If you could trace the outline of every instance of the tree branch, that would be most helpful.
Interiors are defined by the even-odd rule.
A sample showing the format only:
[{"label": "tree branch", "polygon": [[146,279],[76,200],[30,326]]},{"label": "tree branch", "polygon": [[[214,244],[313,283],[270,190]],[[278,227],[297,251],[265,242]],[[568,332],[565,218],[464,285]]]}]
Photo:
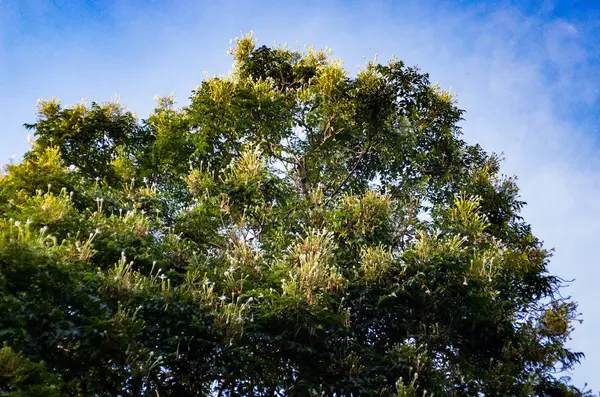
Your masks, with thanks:
[{"label": "tree branch", "polygon": [[370,141],[367,147],[360,153],[359,157],[350,171],[343,181],[341,183],[327,199],[323,205],[327,205],[341,190],[348,181],[349,181],[367,153],[368,153],[372,146],[372,141]]}]

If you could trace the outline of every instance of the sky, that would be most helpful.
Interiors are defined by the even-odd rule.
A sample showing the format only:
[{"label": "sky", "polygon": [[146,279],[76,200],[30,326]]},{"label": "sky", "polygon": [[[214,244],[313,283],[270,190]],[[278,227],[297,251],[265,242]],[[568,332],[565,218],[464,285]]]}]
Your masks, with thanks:
[{"label": "sky", "polygon": [[330,47],[352,73],[377,54],[383,62],[394,55],[430,74],[431,80],[456,93],[460,108],[467,110],[462,125],[465,141],[481,144],[489,152],[504,153],[503,173],[517,175],[522,197],[528,204],[522,213],[538,237],[557,250],[550,266],[551,272],[567,280],[574,280],[565,292],[578,302],[584,323],[577,326],[569,346],[586,354],[586,359],[571,375],[576,386],[588,385],[600,391],[600,339],[594,335],[600,326],[600,256],[596,252],[600,230],[600,53],[600,1],[541,1],[369,1],[347,0],[295,1],[165,1],[0,0],[0,162],[17,161],[28,148],[23,123],[34,122],[37,99],[56,97],[65,105],[78,103],[83,98],[97,102],[118,98],[143,119],[153,109],[155,95],[175,94],[181,106],[187,103],[190,92],[208,74],[227,74],[233,61],[226,53],[232,39],[252,29],[261,44],[286,43]]}]

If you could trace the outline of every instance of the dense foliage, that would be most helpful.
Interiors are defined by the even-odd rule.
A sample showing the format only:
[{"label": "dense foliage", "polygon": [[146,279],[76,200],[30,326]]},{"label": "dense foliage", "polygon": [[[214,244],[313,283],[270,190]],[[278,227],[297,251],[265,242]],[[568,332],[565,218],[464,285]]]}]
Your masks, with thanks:
[{"label": "dense foliage", "polygon": [[139,120],[118,103],[63,106],[56,100],[41,101],[37,121],[28,126],[36,137],[22,163],[9,165],[0,180],[0,347],[0,393],[18,396],[92,395],[345,396],[581,396],[559,372],[577,365],[582,355],[564,347],[577,315],[575,303],[560,296],[561,280],[546,272],[550,254],[519,215],[522,206],[515,181],[499,174],[499,158],[461,140],[458,125],[462,115],[451,95],[430,83],[427,75],[394,59],[387,64],[369,63],[353,77],[326,51],[260,47],[247,35],[233,48],[234,68],[230,76],[209,78],[192,92],[190,105],[178,109],[171,98],[162,98],[147,120]]}]

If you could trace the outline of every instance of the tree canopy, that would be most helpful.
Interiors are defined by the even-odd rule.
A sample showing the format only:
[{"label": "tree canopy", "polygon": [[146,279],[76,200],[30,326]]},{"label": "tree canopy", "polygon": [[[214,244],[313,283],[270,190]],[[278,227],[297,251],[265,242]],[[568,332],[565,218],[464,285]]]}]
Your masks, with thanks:
[{"label": "tree canopy", "polygon": [[550,254],[520,215],[523,204],[514,178],[500,174],[500,158],[462,140],[459,125],[463,115],[452,95],[430,82],[428,75],[395,59],[385,64],[370,61],[354,76],[328,51],[259,46],[250,35],[236,40],[232,73],[207,79],[192,92],[189,105],[177,108],[172,97],[160,98],[150,117],[141,121],[118,102],[64,107],[56,100],[40,101],[36,122],[27,125],[36,138],[21,163],[9,165],[0,180],[0,376],[0,394],[15,396],[96,395],[213,396],[582,396],[561,373],[574,367],[584,355],[565,347],[574,323],[579,321],[576,304],[559,293],[564,281],[548,273]]}]

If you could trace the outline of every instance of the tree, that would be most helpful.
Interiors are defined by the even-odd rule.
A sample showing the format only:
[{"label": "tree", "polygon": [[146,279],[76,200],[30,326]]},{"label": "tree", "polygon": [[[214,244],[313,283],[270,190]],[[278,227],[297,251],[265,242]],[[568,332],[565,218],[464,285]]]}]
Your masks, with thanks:
[{"label": "tree", "polygon": [[176,108],[172,97],[162,98],[147,120],[139,120],[117,102],[63,108],[57,100],[41,101],[37,121],[29,126],[37,138],[21,164],[9,165],[0,182],[0,308],[0,391],[16,395],[104,395],[395,396],[577,396],[583,394],[559,374],[577,364],[583,355],[565,347],[574,322],[579,321],[575,303],[559,294],[564,282],[546,271],[550,255],[519,214],[523,205],[514,179],[500,175],[500,158],[461,140],[458,124],[463,114],[450,94],[431,84],[427,75],[395,59],[387,64],[369,63],[352,77],[328,51],[257,47],[251,36],[244,36],[233,51],[234,67],[231,75],[207,79],[192,93],[190,106]]}]

